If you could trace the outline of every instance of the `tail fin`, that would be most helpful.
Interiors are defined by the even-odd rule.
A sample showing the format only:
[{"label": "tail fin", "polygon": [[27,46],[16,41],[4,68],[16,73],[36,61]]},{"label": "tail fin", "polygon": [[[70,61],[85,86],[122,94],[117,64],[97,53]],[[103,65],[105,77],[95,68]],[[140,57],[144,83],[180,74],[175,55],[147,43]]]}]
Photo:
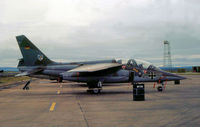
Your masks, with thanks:
[{"label": "tail fin", "polygon": [[27,38],[23,35],[19,35],[21,36],[16,36],[17,41],[23,57],[23,59],[21,59],[21,62],[24,62],[18,65],[21,66],[19,65],[29,66],[33,66],[42,65],[47,66],[45,65],[50,64],[54,62],[52,61],[47,57]]}]

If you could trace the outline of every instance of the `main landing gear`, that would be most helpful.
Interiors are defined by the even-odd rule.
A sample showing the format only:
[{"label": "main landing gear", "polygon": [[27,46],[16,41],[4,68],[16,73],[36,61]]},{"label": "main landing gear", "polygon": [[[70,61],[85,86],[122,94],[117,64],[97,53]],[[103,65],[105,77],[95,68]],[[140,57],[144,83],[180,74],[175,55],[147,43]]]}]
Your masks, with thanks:
[{"label": "main landing gear", "polygon": [[97,81],[99,82],[89,82],[87,83],[88,87],[88,88],[87,92],[90,93],[98,94],[101,93],[102,87],[102,81]]}]

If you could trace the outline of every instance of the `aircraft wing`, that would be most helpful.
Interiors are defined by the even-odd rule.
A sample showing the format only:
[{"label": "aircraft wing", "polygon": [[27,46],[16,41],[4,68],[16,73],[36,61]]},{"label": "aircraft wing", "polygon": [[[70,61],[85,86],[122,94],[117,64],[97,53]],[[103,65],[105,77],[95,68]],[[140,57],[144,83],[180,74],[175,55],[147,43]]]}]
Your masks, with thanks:
[{"label": "aircraft wing", "polygon": [[33,69],[31,70],[20,73],[16,75],[15,76],[15,77],[26,76],[36,73],[44,69]]},{"label": "aircraft wing", "polygon": [[121,64],[115,63],[101,63],[97,64],[87,65],[82,65],[78,67],[68,71],[69,72],[95,72],[104,70],[113,68],[123,66]]}]

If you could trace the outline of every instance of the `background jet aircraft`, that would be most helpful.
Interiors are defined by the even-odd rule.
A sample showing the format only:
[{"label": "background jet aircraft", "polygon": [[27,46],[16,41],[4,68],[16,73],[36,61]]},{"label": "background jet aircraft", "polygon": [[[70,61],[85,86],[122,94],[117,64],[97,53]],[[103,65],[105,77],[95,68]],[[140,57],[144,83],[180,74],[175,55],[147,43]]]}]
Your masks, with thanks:
[{"label": "background jet aircraft", "polygon": [[[87,83],[89,90],[91,90],[95,93],[99,93],[101,91],[103,83],[123,83],[130,82],[134,83],[145,82],[158,82],[164,84],[163,82],[168,81],[175,81],[176,83],[180,83],[180,80],[185,79],[185,78],[174,74],[163,71],[148,62],[136,59],[131,59],[127,60],[119,59],[106,60],[90,61],[79,62],[67,63],[58,63],[51,60],[44,54],[32,43],[23,35],[16,37],[19,46],[22,54],[23,58],[19,60],[18,68],[22,73],[15,76],[25,76],[36,77],[41,78],[56,79],[60,82],[63,80],[78,82],[82,82]],[[28,89],[29,82],[25,85],[24,89]],[[158,89],[162,91],[163,86]]]}]

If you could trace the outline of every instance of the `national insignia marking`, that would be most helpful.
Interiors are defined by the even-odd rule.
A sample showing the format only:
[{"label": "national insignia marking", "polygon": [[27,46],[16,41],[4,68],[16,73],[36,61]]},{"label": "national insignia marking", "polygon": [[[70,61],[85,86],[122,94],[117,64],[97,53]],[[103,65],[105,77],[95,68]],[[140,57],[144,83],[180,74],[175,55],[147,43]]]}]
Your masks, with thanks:
[{"label": "national insignia marking", "polygon": [[31,48],[29,46],[26,46],[23,48],[27,50]]},{"label": "national insignia marking", "polygon": [[43,55],[38,54],[40,55],[37,56],[39,61],[42,61],[43,59]]}]

